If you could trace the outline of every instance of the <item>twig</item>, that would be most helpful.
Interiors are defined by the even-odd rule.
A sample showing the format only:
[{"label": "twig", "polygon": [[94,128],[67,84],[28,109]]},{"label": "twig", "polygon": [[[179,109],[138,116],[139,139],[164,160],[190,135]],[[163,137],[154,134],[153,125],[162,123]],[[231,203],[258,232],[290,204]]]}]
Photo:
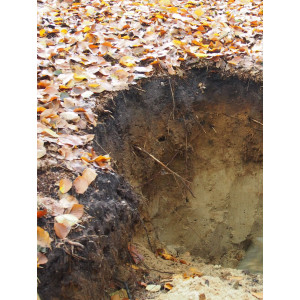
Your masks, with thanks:
[{"label": "twig", "polygon": [[173,103],[173,121],[175,117],[175,100],[173,91],[170,79],[170,77],[168,77],[169,81],[169,83],[171,91]]},{"label": "twig", "polygon": [[196,198],[191,190],[187,185],[186,182],[190,183],[189,181],[185,179],[175,172],[169,168],[159,160],[151,154],[145,150],[139,147],[135,146],[134,147],[150,156],[153,159],[162,166],[168,171],[179,178],[182,182],[186,188],[187,188],[194,198]]},{"label": "twig", "polygon": [[[194,118],[196,121],[198,125],[200,125],[205,134],[206,134],[206,132],[202,124],[201,125],[201,121],[200,123],[199,121]],[[198,117],[196,114],[196,118],[198,119]]]},{"label": "twig", "polygon": [[249,119],[256,123],[261,125],[262,127],[263,125],[264,124],[250,117],[249,118]]}]

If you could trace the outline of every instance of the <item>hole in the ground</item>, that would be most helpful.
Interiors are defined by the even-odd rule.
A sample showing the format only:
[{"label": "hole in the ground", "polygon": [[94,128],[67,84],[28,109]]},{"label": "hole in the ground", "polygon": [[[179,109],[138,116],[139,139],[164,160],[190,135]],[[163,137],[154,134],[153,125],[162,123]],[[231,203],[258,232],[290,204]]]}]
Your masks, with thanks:
[{"label": "hole in the ground", "polygon": [[[192,70],[183,78],[177,77],[171,78],[172,88],[166,78],[157,78],[145,81],[141,87],[122,92],[112,100],[116,107],[112,117],[97,127],[97,141],[106,151],[110,152],[115,161],[115,169],[125,176],[143,198],[141,213],[148,231],[150,240],[153,246],[162,245],[171,252],[178,254],[190,252],[192,256],[201,257],[207,262],[232,267],[238,266],[251,242],[262,236],[262,145],[262,91],[260,86],[252,82],[242,82],[237,79],[223,80],[215,74],[209,74],[204,71]],[[142,227],[137,237],[149,243]],[[206,87],[204,92],[199,87],[200,83]]]}]

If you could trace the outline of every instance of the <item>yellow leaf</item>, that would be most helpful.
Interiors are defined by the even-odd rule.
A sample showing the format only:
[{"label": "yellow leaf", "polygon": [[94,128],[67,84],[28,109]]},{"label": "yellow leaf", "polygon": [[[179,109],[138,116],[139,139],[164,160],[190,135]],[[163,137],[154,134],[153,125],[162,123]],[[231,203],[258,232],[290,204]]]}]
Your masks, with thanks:
[{"label": "yellow leaf", "polygon": [[68,30],[67,32],[67,29],[62,29],[61,32],[63,34],[67,34]]},{"label": "yellow leaf", "polygon": [[128,67],[132,67],[136,65],[135,63],[135,59],[132,57],[128,56],[124,56],[120,59],[119,63],[124,66]]},{"label": "yellow leaf", "polygon": [[74,72],[74,76],[73,76],[76,81],[81,81],[85,79],[86,79],[88,78],[84,75],[79,75],[75,73]]},{"label": "yellow leaf", "polygon": [[172,41],[174,45],[182,46],[187,44],[179,40],[174,40]]},{"label": "yellow leaf", "polygon": [[50,244],[51,244],[52,239],[50,237],[48,232],[41,228],[42,227],[37,226],[37,244],[42,247],[46,247],[51,248]]},{"label": "yellow leaf", "polygon": [[101,85],[94,83],[93,84],[89,84],[89,87],[94,88],[95,88]]},{"label": "yellow leaf", "polygon": [[59,137],[55,132],[48,128],[44,128],[46,129],[43,129],[42,133],[45,134],[47,134],[51,136],[52,137]]},{"label": "yellow leaf", "polygon": [[84,26],[83,32],[85,32],[85,33],[91,30],[92,29],[88,26],[86,26],[85,28]]},{"label": "yellow leaf", "polygon": [[194,12],[194,13],[198,18],[202,16],[204,13],[202,9],[196,9]]},{"label": "yellow leaf", "polygon": [[166,9],[171,13],[177,13],[178,9],[177,7],[170,7]]},{"label": "yellow leaf", "polygon": [[46,36],[46,30],[44,29],[42,29],[39,31],[40,37],[42,37]]},{"label": "yellow leaf", "polygon": [[59,188],[60,192],[64,194],[65,193],[66,193],[71,189],[72,185],[72,181],[68,179],[64,178],[65,179],[61,179],[59,184]]},{"label": "yellow leaf", "polygon": [[199,53],[195,53],[196,57],[203,58],[207,57],[207,54]]}]

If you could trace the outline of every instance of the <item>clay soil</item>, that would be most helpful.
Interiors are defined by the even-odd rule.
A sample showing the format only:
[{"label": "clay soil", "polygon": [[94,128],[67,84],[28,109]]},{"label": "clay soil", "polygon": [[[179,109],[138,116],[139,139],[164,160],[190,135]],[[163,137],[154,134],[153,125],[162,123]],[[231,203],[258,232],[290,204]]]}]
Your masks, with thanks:
[{"label": "clay soil", "polygon": [[[109,292],[125,287],[135,299],[257,299],[262,289],[262,267],[262,245],[255,246],[262,236],[262,189],[263,131],[262,90],[261,85],[250,80],[243,81],[234,77],[224,79],[218,73],[201,69],[193,69],[180,76],[160,76],[146,80],[128,90],[107,98],[99,107],[99,122],[94,131],[96,135],[94,145],[97,151],[109,153],[113,159],[113,171],[102,172],[79,201],[87,207],[83,227],[73,231],[69,239],[83,243],[84,249],[55,241],[53,250],[49,255],[49,261],[39,273],[39,292],[42,299],[110,299]],[[67,169],[49,167],[39,169],[38,177],[40,182],[48,181],[50,185],[40,185],[39,194],[53,197],[52,187]],[[176,258],[184,260],[187,264],[166,260],[154,254],[161,247]],[[136,247],[143,260],[132,269],[133,260],[128,249],[128,244]],[[161,284],[162,290],[154,293],[146,291],[137,282]],[[204,276],[184,279],[182,275],[188,272],[192,266]],[[175,287],[170,291],[163,289],[164,283],[170,281]],[[101,114],[103,107],[112,113]]]}]

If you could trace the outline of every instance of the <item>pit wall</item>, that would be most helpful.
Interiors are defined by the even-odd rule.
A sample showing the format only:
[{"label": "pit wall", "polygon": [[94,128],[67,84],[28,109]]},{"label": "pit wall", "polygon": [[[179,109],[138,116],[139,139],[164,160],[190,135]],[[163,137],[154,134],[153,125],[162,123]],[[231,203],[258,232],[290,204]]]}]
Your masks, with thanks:
[{"label": "pit wall", "polygon": [[[204,70],[192,70],[183,77],[161,77],[145,81],[142,85],[120,93],[110,104],[115,106],[113,116],[97,126],[96,137],[99,145],[111,154],[115,162],[114,168],[125,176],[144,200],[141,210],[152,243],[160,242],[171,252],[178,254],[188,251],[193,255],[202,257],[205,261],[232,267],[236,267],[253,239],[262,236],[262,118],[262,88],[253,82],[242,82],[233,78],[224,80],[216,73],[209,73]],[[154,160],[149,154],[162,162],[179,175],[172,174]],[[183,184],[181,177],[189,181]],[[147,152],[139,151],[138,146]]]}]

